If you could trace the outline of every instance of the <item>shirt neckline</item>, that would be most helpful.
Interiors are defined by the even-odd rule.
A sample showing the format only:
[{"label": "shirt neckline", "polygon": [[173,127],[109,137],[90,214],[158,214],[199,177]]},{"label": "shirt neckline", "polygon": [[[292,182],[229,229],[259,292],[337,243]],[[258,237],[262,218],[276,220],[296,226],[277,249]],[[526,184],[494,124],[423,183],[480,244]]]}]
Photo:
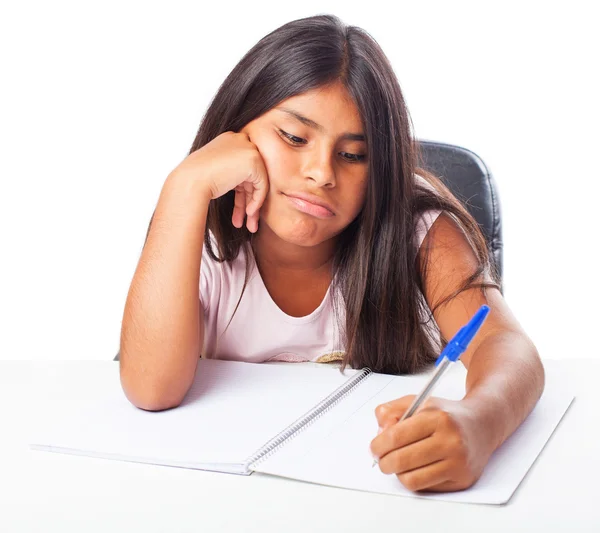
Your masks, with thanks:
[{"label": "shirt neckline", "polygon": [[317,319],[321,314],[328,301],[332,287],[332,283],[331,281],[324,296],[318,307],[309,314],[301,317],[294,317],[284,312],[273,299],[268,291],[258,268],[254,255],[253,250],[251,250],[253,276],[256,276],[260,291],[264,293],[265,297],[274,311],[276,313],[284,320],[289,323],[299,325],[309,323]]}]

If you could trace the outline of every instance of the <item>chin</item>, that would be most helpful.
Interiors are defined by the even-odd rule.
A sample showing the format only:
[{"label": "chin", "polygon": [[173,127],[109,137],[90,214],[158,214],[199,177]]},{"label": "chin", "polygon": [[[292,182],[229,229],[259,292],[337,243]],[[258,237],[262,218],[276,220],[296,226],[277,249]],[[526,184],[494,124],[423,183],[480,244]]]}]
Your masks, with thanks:
[{"label": "chin", "polygon": [[322,219],[296,210],[290,207],[287,201],[283,201],[278,195],[271,192],[262,207],[259,224],[267,227],[267,231],[274,234],[283,241],[290,244],[306,247],[313,247],[331,239],[339,232],[337,228],[332,227],[334,218],[330,219]]},{"label": "chin", "polygon": [[285,219],[282,217],[266,217],[260,221],[260,224],[268,226],[270,232],[274,233],[278,238],[287,243],[299,246],[310,247],[318,245],[331,238],[330,232],[325,231],[323,227],[322,221],[306,216]]}]

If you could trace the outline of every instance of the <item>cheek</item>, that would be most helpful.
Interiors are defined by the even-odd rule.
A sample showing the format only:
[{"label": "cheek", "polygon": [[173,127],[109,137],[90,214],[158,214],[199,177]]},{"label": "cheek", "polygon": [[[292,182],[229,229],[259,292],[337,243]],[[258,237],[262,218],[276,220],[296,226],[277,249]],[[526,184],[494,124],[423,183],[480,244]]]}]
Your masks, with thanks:
[{"label": "cheek", "polygon": [[292,175],[292,163],[289,157],[286,157],[281,147],[277,146],[277,142],[269,141],[263,143],[258,149],[261,154],[268,176],[270,187],[269,194],[280,190],[280,186],[284,185],[288,177]]},{"label": "cheek", "polygon": [[349,207],[349,211],[353,217],[356,216],[361,209],[364,203],[366,198],[367,184],[367,179],[361,180],[359,184],[350,188],[347,192],[346,197],[346,203]]}]

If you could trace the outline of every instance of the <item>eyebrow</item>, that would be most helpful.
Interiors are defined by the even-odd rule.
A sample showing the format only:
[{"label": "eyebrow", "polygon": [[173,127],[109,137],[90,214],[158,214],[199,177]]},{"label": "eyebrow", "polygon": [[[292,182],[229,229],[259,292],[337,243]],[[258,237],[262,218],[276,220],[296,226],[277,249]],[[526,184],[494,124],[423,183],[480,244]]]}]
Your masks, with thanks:
[{"label": "eyebrow", "polygon": [[[296,111],[292,109],[284,107],[276,107],[276,109],[285,113],[295,118],[302,123],[309,127],[321,132],[325,132],[325,128],[314,121],[302,115]],[[339,137],[343,140],[361,141],[365,142],[365,137],[363,134],[351,133],[345,133]]]}]

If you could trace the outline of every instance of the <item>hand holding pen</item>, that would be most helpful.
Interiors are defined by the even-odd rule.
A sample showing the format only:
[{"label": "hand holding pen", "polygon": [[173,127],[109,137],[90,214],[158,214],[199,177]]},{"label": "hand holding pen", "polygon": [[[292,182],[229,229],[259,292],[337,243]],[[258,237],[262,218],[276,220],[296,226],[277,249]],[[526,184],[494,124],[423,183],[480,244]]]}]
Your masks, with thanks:
[{"label": "hand holding pen", "polygon": [[[395,419],[396,423],[386,423],[383,432],[372,441],[371,449],[375,458],[373,466],[379,462],[382,473],[396,473],[403,483],[402,477],[409,479],[415,478],[419,481],[404,484],[417,486],[416,490],[420,490],[421,480],[441,479],[449,476],[448,458],[454,458],[452,464],[456,463],[456,455],[464,452],[459,441],[456,450],[449,450],[449,442],[455,443],[465,436],[466,428],[460,424],[469,421],[469,417],[461,403],[442,399],[435,399],[436,408],[428,409],[417,417],[413,416],[430,396],[434,387],[452,364],[459,359],[487,317],[490,310],[487,305],[483,305],[466,325],[460,329],[448,343],[435,363],[436,369],[429,381],[415,398],[405,397],[388,403],[378,407],[378,418],[381,426],[382,418],[388,421]],[[476,432],[482,428],[469,427]],[[395,414],[402,412],[400,418]]]}]

